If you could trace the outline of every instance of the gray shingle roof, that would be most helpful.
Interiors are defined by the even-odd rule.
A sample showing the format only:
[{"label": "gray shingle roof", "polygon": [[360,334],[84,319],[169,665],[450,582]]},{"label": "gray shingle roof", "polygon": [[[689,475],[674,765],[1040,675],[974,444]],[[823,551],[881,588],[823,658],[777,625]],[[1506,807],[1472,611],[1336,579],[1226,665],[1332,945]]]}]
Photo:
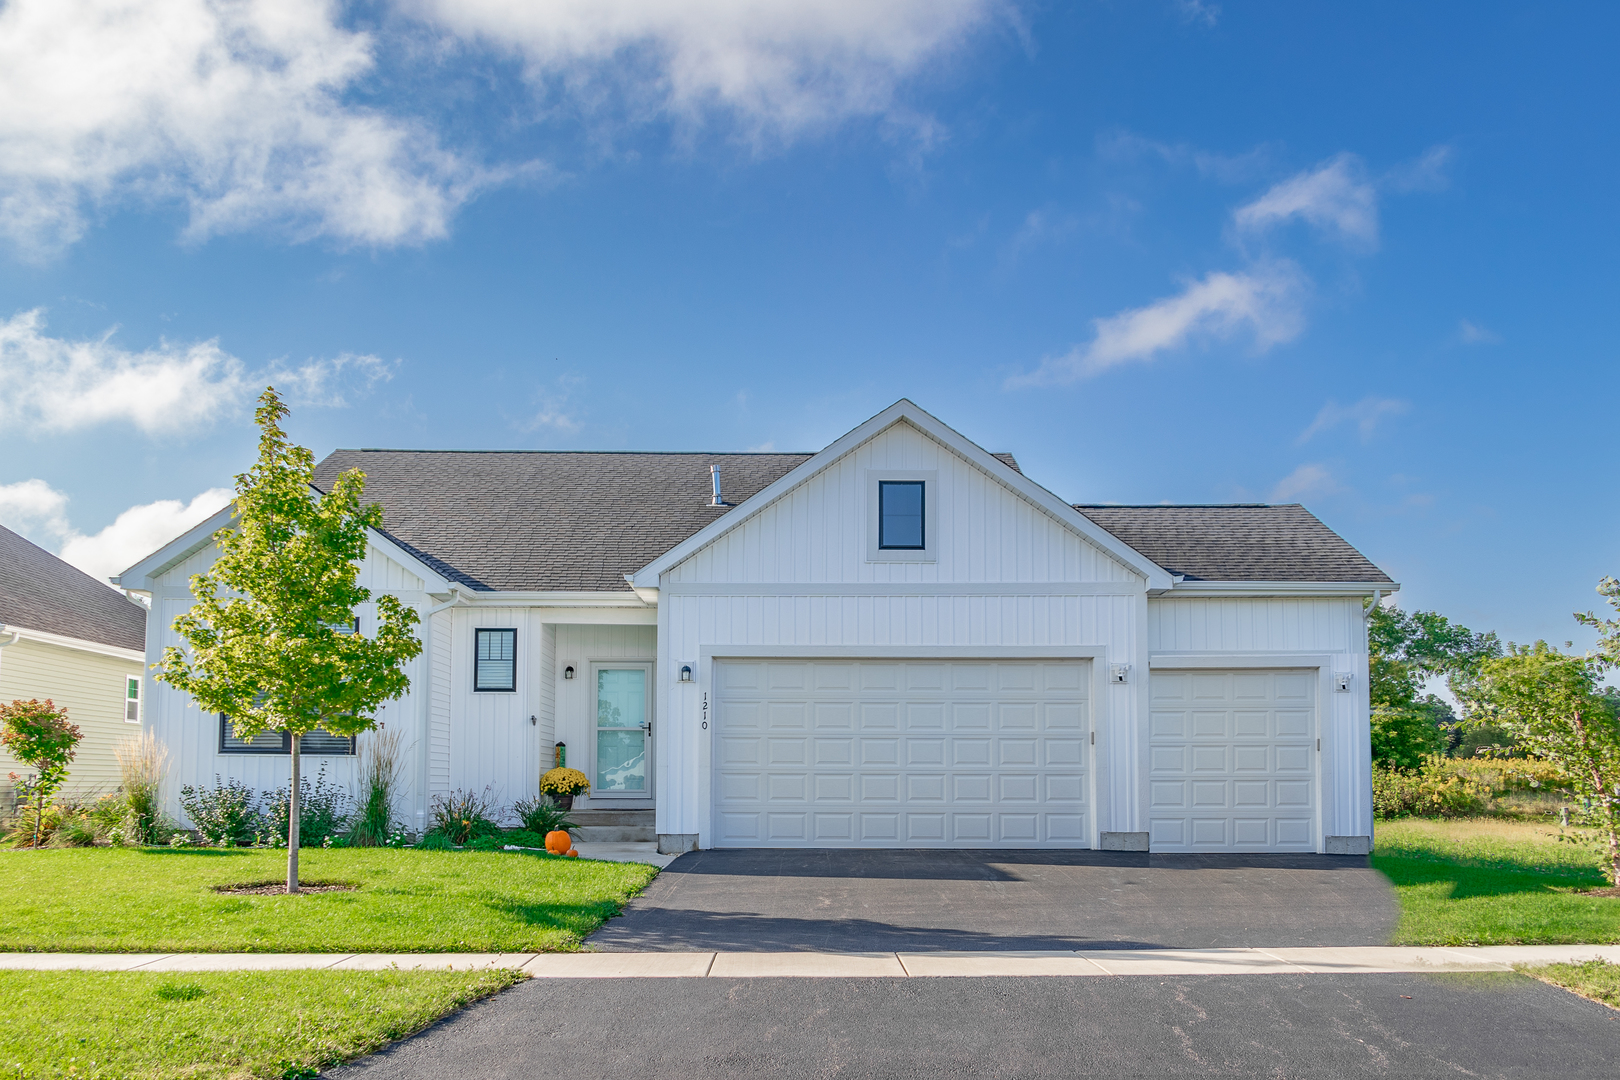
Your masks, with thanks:
[{"label": "gray shingle roof", "polygon": [[624,575],[636,571],[728,511],[709,508],[711,464],[720,466],[725,498],[733,505],[756,493],[812,456],[804,452],[763,454],[337,450],[316,466],[316,486],[325,491],[340,471],[359,467],[366,475],[366,499],[383,505],[386,532],[451,579],[475,588],[513,590],[628,590]]},{"label": "gray shingle roof", "polygon": [[1394,583],[1386,574],[1299,504],[1255,505],[1150,506],[1076,505],[1076,509],[1137,551],[1170,572],[1196,580],[1233,581]]},{"label": "gray shingle roof", "polygon": [[[536,451],[428,451],[336,450],[316,467],[316,485],[325,491],[341,471],[359,467],[366,475],[366,499],[382,504],[387,534],[450,580],[476,589],[625,591],[624,575],[640,569],[729,511],[709,507],[709,465],[720,465],[727,502],[741,503],[813,456],[807,452],[758,454]],[[1081,512],[1165,569],[1200,580],[1389,582],[1386,576],[1301,506],[1078,507]],[[1009,467],[1019,468],[1010,454],[996,454]]]},{"label": "gray shingle roof", "polygon": [[4,527],[0,527],[0,622],[10,627],[41,631],[144,652],[146,610],[121,594]]}]

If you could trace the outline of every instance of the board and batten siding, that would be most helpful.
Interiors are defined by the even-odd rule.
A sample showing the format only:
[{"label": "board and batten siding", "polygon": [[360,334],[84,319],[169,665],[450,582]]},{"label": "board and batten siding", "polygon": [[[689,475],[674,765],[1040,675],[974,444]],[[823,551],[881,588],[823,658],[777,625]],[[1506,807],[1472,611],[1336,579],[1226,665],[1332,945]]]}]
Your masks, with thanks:
[{"label": "board and batten siding", "polygon": [[[0,702],[46,698],[67,711],[68,721],[80,727],[81,739],[69,768],[65,792],[83,796],[114,791],[121,781],[115,751],[122,742],[141,733],[141,724],[125,721],[126,679],[144,675],[141,661],[68,646],[25,638],[0,649]],[[9,786],[8,773],[30,776],[35,771],[0,750],[0,783]]]},{"label": "board and batten siding", "polygon": [[[1284,598],[1161,598],[1147,601],[1147,638],[1154,665],[1162,669],[1173,667],[1175,654],[1276,657],[1291,654],[1331,657],[1331,669],[1321,672],[1330,685],[1317,697],[1325,706],[1319,720],[1322,740],[1321,771],[1322,833],[1327,836],[1372,836],[1372,819],[1367,636],[1361,597]],[[1330,683],[1336,673],[1349,673],[1352,678],[1349,692],[1334,692]]]},{"label": "board and batten siding", "polygon": [[[1128,585],[1140,580],[1135,573],[968,460],[906,423],[886,429],[663,574],[664,586],[693,582],[984,582],[1109,581]],[[930,494],[938,558],[934,562],[868,562],[868,476],[874,469],[937,473]]]},{"label": "board and batten siding", "polygon": [[[1145,580],[1089,540],[977,466],[908,424],[898,423],[880,433],[666,572],[661,579],[658,692],[658,833],[698,834],[704,847],[712,842],[711,776],[714,726],[703,729],[702,701],[713,692],[714,659],[797,651],[884,657],[885,650],[906,649],[913,655],[1006,657],[1018,649],[1073,650],[1102,664],[1128,663],[1143,676],[1105,689],[1096,705],[1098,825],[1104,830],[1127,828],[1140,816],[1136,760],[1146,698]],[[933,473],[929,497],[935,501],[930,563],[869,561],[869,486],[873,474],[888,470]],[[682,663],[697,667],[693,685],[675,682]]]},{"label": "board and batten siding", "polygon": [[[236,780],[260,792],[285,788],[290,780],[290,760],[285,754],[221,753],[218,714],[200,710],[188,696],[148,676],[145,682],[145,722],[169,751],[171,766],[164,792],[167,811],[184,825],[191,825],[179,806],[179,790],[183,785],[211,786],[218,780]],[[153,579],[152,610],[147,622],[147,658],[155,662],[169,645],[180,646],[181,640],[173,628],[174,620],[195,603],[188,585],[192,575],[206,571],[218,555],[216,547],[208,544]],[[412,693],[425,680],[432,655],[422,655],[405,666],[413,689],[401,698],[384,704],[376,716],[382,725],[404,731],[405,759],[396,811],[404,821],[411,822],[422,802],[417,796],[422,709]],[[358,581],[376,595],[388,592],[422,613],[432,605],[421,579],[377,547],[369,547]],[[312,780],[323,771],[329,784],[358,793],[358,762],[356,756],[303,754],[303,772]],[[358,608],[362,633],[375,633],[377,615],[374,602]]]}]

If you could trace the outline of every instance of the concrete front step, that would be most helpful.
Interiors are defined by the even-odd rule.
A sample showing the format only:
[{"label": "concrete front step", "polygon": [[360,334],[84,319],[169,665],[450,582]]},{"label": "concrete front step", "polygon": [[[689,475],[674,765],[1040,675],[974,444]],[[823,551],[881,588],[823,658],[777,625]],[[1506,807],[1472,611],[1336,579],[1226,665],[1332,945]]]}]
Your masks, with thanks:
[{"label": "concrete front step", "polygon": [[645,842],[656,843],[656,834],[653,825],[649,824],[644,826],[582,825],[569,831],[577,843],[640,843]]},{"label": "concrete front step", "polygon": [[580,809],[568,811],[568,818],[580,827],[611,826],[640,827],[653,828],[655,821],[655,811],[648,810]]},{"label": "concrete front step", "polygon": [[572,811],[569,816],[576,826],[571,832],[577,843],[635,843],[656,842],[655,815],[653,810],[613,810],[592,809]]}]

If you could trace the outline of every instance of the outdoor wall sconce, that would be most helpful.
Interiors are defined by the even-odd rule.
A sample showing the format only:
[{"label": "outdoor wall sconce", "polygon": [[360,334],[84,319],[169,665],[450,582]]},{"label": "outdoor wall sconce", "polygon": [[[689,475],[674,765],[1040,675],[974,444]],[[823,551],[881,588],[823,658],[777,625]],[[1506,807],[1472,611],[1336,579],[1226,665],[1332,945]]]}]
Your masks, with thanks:
[{"label": "outdoor wall sconce", "polygon": [[691,683],[693,680],[692,670],[690,665],[684,665],[680,668],[679,679],[680,683]]},{"label": "outdoor wall sconce", "polygon": [[575,671],[574,667],[570,665],[565,667],[563,674],[564,680],[572,680],[575,676]]}]

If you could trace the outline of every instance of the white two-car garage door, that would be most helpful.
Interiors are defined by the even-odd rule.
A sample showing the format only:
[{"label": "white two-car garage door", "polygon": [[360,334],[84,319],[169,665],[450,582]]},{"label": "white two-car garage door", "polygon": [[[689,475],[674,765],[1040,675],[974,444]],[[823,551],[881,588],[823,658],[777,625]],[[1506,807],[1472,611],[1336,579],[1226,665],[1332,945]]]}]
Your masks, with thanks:
[{"label": "white two-car garage door", "polygon": [[716,667],[714,841],[717,846],[1088,847],[1089,663],[1083,662],[774,660],[722,662]]},{"label": "white two-car garage door", "polygon": [[1316,851],[1316,772],[1315,674],[1301,671],[1154,671],[1151,678],[1149,809],[1149,848],[1156,852],[1218,851],[1222,852]]}]

